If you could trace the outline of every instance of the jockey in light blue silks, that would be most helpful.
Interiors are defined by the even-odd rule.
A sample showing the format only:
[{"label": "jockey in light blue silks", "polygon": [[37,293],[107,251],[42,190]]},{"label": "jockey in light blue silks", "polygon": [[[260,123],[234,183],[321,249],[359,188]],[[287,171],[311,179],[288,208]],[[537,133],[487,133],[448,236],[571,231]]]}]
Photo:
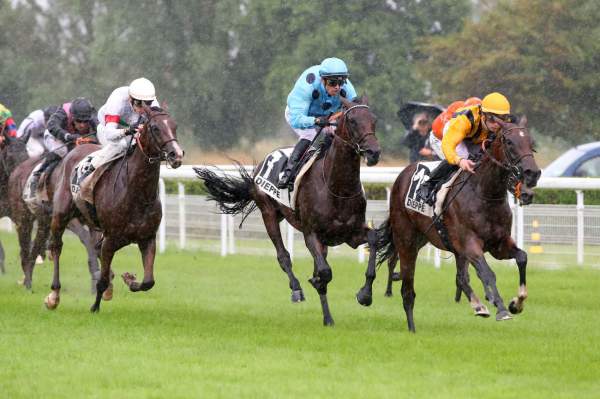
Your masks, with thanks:
[{"label": "jockey in light blue silks", "polygon": [[285,110],[285,119],[300,139],[292,151],[282,177],[278,184],[278,188],[285,188],[292,184],[295,173],[302,156],[317,134],[317,128],[325,128],[330,115],[340,110],[342,106],[340,96],[344,97],[349,100],[353,100],[356,96],[356,92],[352,84],[348,79],[349,74],[346,64],[340,58],[325,58],[320,65],[311,66],[300,75],[287,99],[287,106]]}]

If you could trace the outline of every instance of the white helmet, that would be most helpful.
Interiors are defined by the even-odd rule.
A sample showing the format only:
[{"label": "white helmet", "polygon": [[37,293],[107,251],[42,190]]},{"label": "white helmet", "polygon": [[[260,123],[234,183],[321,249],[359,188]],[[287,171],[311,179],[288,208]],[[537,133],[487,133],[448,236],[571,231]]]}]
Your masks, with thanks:
[{"label": "white helmet", "polygon": [[156,99],[155,88],[152,82],[144,77],[133,80],[129,86],[129,94],[131,98],[138,100],[147,101],[151,101]]}]

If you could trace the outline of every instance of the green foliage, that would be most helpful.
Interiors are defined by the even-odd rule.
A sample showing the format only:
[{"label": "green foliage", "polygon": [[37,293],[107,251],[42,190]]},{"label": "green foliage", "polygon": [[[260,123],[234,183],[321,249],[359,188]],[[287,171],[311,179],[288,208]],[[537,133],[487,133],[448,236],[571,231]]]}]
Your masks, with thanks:
[{"label": "green foliage", "polygon": [[466,23],[463,30],[454,34],[423,39],[421,44],[422,76],[431,81],[437,98],[445,103],[474,95],[482,96],[492,91],[500,91],[507,95],[516,113],[527,115],[531,126],[545,135],[558,136],[575,143],[600,138],[600,134],[597,128],[600,118],[597,111],[600,100],[600,75],[597,68],[600,63],[600,3],[594,0],[530,0],[510,1],[500,1],[490,12],[484,13],[480,21]]},{"label": "green foliage", "polygon": [[379,117],[378,133],[388,152],[395,152],[404,130],[395,114],[402,100],[426,100],[426,83],[417,78],[414,62],[415,44],[419,37],[448,34],[460,29],[462,16],[469,14],[469,1],[438,0],[425,2],[413,0],[401,2],[380,0],[371,2],[332,0],[325,9],[321,1],[233,0],[146,0],[142,8],[139,3],[110,0],[49,0],[45,2],[7,2],[2,3],[0,43],[2,47],[0,98],[21,117],[33,109],[53,103],[57,104],[79,96],[89,97],[99,108],[114,88],[128,84],[134,77],[145,76],[155,82],[160,100],[164,101],[178,122],[180,134],[188,135],[204,147],[227,148],[242,140],[251,142],[274,134],[284,127],[283,116],[287,95],[299,74],[306,68],[329,56],[337,56],[346,60],[351,70],[351,78],[360,94],[368,94],[374,111]]}]

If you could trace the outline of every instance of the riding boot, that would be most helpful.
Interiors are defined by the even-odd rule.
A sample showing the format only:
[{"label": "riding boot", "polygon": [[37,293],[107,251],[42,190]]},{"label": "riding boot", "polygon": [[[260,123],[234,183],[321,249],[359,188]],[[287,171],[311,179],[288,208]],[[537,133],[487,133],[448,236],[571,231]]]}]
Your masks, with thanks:
[{"label": "riding boot", "polygon": [[282,176],[277,185],[278,188],[282,189],[286,188],[292,184],[299,164],[303,154],[310,145],[311,141],[307,139],[301,139],[295,146],[289,158],[285,169]]},{"label": "riding boot", "polygon": [[61,158],[60,156],[53,152],[50,152],[45,158],[43,162],[39,168],[33,173],[32,178],[33,176],[31,183],[30,190],[32,197],[35,196],[38,186],[41,175],[50,167],[50,173]]},{"label": "riding boot", "polygon": [[458,166],[449,164],[446,160],[443,160],[435,170],[433,171],[428,180],[421,184],[417,192],[417,198],[432,206],[434,205],[436,199],[435,194],[441,186],[453,172],[457,170]]}]

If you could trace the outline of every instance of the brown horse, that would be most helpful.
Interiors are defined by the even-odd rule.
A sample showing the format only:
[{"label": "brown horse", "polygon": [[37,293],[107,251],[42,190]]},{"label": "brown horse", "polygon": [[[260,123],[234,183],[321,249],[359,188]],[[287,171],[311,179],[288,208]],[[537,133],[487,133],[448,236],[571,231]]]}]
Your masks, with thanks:
[{"label": "brown horse", "polygon": [[[16,226],[20,248],[21,265],[24,273],[24,285],[27,289],[31,289],[33,272],[36,257],[44,254],[49,233],[51,212],[51,202],[38,207],[34,213],[23,199],[23,193],[27,179],[35,167],[42,161],[43,157],[28,159],[16,166],[9,177],[7,194],[8,198],[10,216]],[[99,273],[97,254],[94,244],[98,237],[94,238],[92,233],[88,232],[77,219],[69,220],[68,228],[76,234],[87,250],[88,258],[88,269],[91,275],[92,287],[92,292],[94,292]],[[48,198],[52,198],[55,186],[61,177],[57,169],[47,180],[44,188]],[[32,243],[31,239],[34,223],[37,222],[37,232]]]},{"label": "brown horse", "polygon": [[327,298],[327,285],[332,279],[332,271],[326,259],[328,247],[345,243],[355,248],[367,241],[372,248],[367,276],[375,278],[375,246],[377,239],[376,232],[368,227],[365,222],[366,201],[360,180],[360,160],[363,155],[369,166],[375,165],[379,160],[380,148],[375,133],[376,118],[369,109],[366,98],[358,98],[354,103],[344,100],[343,114],[338,119],[338,126],[330,147],[321,158],[316,161],[304,176],[297,190],[296,209],[292,210],[276,202],[257,188],[252,177],[241,167],[242,180],[219,176],[207,169],[195,168],[197,174],[205,183],[210,199],[215,200],[223,212],[228,214],[249,213],[257,206],[260,210],[269,236],[275,246],[280,267],[288,276],[293,302],[305,300],[298,278],[293,274],[290,256],[283,243],[279,223],[284,218],[292,225],[303,233],[306,245],[314,259],[313,277],[309,280],[320,296],[324,325],[333,325],[334,321],[330,313]]},{"label": "brown horse", "polygon": [[[0,149],[0,217],[11,217],[10,204],[8,200],[8,195],[9,179],[10,175],[17,165],[26,160],[28,156],[26,148],[27,137],[8,140]],[[3,246],[0,241],[0,273],[4,273],[5,254]]]},{"label": "brown horse", "polygon": [[137,144],[129,154],[111,164],[96,183],[93,192],[94,208],[91,212],[88,204],[79,201],[75,202],[71,194],[70,186],[72,173],[78,162],[98,148],[94,145],[83,145],[70,152],[65,158],[60,173],[62,177],[54,193],[54,206],[51,224],[51,235],[49,248],[53,257],[54,269],[51,293],[46,297],[45,303],[50,310],[59,305],[60,289],[59,268],[62,245],[62,235],[69,220],[76,216],[82,216],[86,224],[91,228],[100,230],[103,235],[100,249],[101,275],[97,285],[96,299],[91,308],[91,312],[98,312],[103,293],[109,287],[111,275],[111,262],[116,251],[131,243],[136,243],[140,249],[144,270],[143,283],[137,282],[134,275],[125,272],[122,277],[132,291],[147,291],[155,285],[153,273],[156,248],[156,234],[162,217],[161,204],[158,195],[158,186],[161,161],[166,160],[174,169],[182,164],[183,152],[177,141],[175,123],[168,113],[157,107],[150,108],[144,107],[145,124],[141,133],[135,136]]},{"label": "brown horse", "polygon": [[[533,198],[533,190],[541,174],[533,155],[532,140],[524,124],[502,123],[502,127],[485,152],[474,175],[462,172],[448,193],[442,221],[445,228],[447,239],[443,238],[432,225],[432,219],[405,207],[405,198],[417,164],[410,165],[398,176],[392,190],[389,219],[378,229],[379,240],[378,244],[379,264],[398,255],[400,263],[401,290],[409,331],[416,331],[413,317],[414,297],[414,279],[415,263],[419,249],[429,241],[437,247],[451,252],[456,256],[457,272],[456,284],[469,300],[477,315],[488,316],[489,312],[476,296],[469,284],[468,263],[472,263],[484,286],[486,298],[497,307],[496,320],[503,320],[511,318],[497,289],[495,275],[485,260],[484,253],[489,251],[496,259],[515,259],[518,265],[520,285],[518,296],[511,301],[509,307],[511,314],[520,313],[523,309],[523,302],[527,298],[526,279],[527,253],[517,247],[511,236],[512,215],[507,198],[507,189],[513,188],[516,181],[522,204],[530,204]],[[458,290],[456,300],[461,296]]]}]

